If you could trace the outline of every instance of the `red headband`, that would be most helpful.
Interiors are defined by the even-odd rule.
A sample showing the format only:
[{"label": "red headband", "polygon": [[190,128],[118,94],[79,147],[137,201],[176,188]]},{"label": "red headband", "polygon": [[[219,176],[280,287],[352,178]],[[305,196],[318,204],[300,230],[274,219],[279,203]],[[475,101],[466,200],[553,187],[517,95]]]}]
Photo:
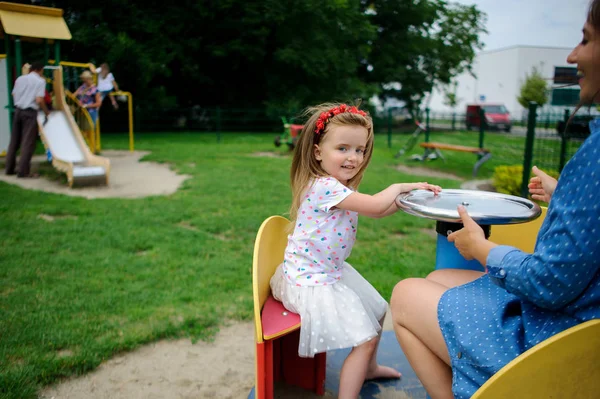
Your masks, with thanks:
[{"label": "red headband", "polygon": [[320,135],[324,130],[326,125],[329,121],[329,118],[342,113],[351,113],[358,114],[362,116],[367,116],[366,112],[360,110],[355,106],[349,106],[345,104],[341,105],[333,108],[326,112],[322,112],[317,121],[316,124],[315,134]]}]

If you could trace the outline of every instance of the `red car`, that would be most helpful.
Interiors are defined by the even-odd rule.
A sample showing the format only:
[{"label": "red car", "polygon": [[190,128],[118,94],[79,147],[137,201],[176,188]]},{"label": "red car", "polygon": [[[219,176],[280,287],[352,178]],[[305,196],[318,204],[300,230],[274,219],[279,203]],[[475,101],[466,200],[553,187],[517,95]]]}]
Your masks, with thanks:
[{"label": "red car", "polygon": [[483,109],[485,118],[484,125],[485,128],[500,130],[507,132],[511,132],[512,125],[509,112],[503,104],[487,104],[473,104],[467,105],[465,124],[468,131],[473,127],[478,128],[481,126],[480,110]]}]

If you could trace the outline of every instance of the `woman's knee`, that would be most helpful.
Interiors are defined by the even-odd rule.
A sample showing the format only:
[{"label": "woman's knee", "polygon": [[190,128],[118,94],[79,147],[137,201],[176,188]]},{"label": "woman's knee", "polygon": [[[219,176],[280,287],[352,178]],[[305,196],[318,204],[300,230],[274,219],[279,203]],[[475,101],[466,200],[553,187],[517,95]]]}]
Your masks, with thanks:
[{"label": "woman's knee", "polygon": [[420,278],[408,278],[398,282],[393,290],[390,302],[390,308],[394,322],[398,321],[398,315],[404,312],[403,310],[405,306],[418,299],[417,297],[418,287],[424,279]]}]

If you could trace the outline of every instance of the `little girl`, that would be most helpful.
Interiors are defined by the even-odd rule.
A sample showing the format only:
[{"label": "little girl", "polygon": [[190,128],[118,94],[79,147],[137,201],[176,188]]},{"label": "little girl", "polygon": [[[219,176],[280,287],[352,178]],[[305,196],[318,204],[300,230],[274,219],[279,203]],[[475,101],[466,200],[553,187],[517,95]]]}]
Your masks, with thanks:
[{"label": "little girl", "polygon": [[118,105],[114,96],[109,95],[113,91],[119,91],[118,85],[107,63],[103,63],[96,71],[98,74],[98,90],[100,91],[102,100],[103,101],[108,94],[114,109],[118,109]]},{"label": "little girl", "polygon": [[317,353],[329,350],[349,347],[353,348],[341,369],[339,398],[357,398],[365,379],[382,378],[400,378],[400,373],[393,369],[376,364],[376,352],[388,304],[374,288],[345,260],[349,257],[356,235],[359,214],[375,218],[390,215],[398,210],[394,200],[399,194],[416,189],[426,189],[438,193],[442,188],[425,183],[408,183],[394,184],[374,195],[357,193],[357,189],[372,155],[374,138],[372,120],[366,112],[345,104],[325,104],[309,109],[312,114],[302,131],[294,155],[291,170],[291,181],[293,200],[290,212],[294,224],[293,233],[289,236],[283,264],[278,267],[270,282],[273,294],[287,309],[301,316],[299,356],[312,357]]}]

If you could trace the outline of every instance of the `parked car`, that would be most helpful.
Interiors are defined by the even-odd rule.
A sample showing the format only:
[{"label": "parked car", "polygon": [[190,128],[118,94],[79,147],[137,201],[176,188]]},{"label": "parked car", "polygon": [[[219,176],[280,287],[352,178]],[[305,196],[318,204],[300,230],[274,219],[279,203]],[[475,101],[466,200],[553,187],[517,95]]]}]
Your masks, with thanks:
[{"label": "parked car", "polygon": [[[566,131],[566,138],[586,138],[590,135],[589,122],[595,118],[591,115],[576,115],[572,119],[568,125]],[[562,137],[565,133],[565,120],[558,122],[556,127],[558,135]]]},{"label": "parked car", "polygon": [[483,108],[485,118],[484,123],[484,127],[487,129],[491,129],[502,130],[506,132],[510,132],[512,127],[512,123],[510,119],[510,115],[504,104],[472,104],[467,105],[466,118],[465,122],[467,130],[471,130],[472,127],[479,128],[481,124],[480,111]]}]

